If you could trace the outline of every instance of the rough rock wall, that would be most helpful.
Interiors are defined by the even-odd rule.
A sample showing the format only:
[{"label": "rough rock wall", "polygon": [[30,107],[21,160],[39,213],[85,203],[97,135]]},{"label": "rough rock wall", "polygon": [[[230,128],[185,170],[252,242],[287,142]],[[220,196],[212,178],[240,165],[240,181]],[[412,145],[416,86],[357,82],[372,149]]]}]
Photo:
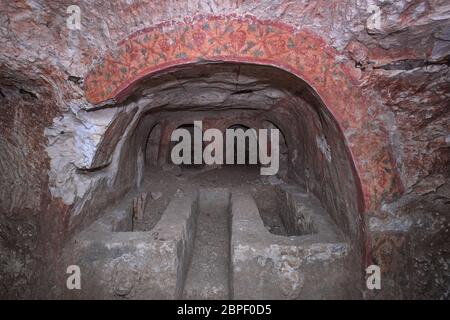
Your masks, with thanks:
[{"label": "rough rock wall", "polygon": [[[85,75],[106,52],[115,49],[117,42],[134,32],[167,21],[180,21],[201,14],[208,15],[251,14],[260,19],[270,19],[291,25],[310,29],[341,54],[341,59],[354,61],[353,73],[362,80],[361,90],[379,104],[379,108],[370,111],[379,114],[378,121],[366,125],[389,135],[391,151],[404,188],[378,209],[368,213],[366,222],[371,233],[372,260],[381,265],[386,286],[377,297],[449,298],[449,250],[448,246],[449,184],[449,42],[450,9],[447,0],[355,1],[350,0],[286,1],[196,0],[184,1],[80,1],[82,30],[69,30],[66,25],[67,8],[73,1],[28,1],[1,1],[0,6],[0,108],[1,138],[0,257],[1,297],[43,297],[47,290],[29,284],[37,283],[43,267],[56,266],[52,263],[70,230],[76,228],[79,223],[69,224],[76,212],[77,203],[87,195],[92,179],[85,181],[77,175],[77,167],[93,161],[95,148],[78,148],[76,142],[96,135],[101,136],[115,115],[106,115],[99,123],[82,110],[88,106],[82,88]],[[381,9],[381,24],[378,28],[366,23],[371,14],[367,8],[374,3]],[[50,192],[61,180],[74,196],[64,199]],[[50,152],[52,137],[61,143],[54,153]],[[96,134],[87,136],[80,128],[91,128]],[[50,157],[59,150],[68,157]],[[94,139],[86,145],[98,145],[102,139]],[[57,176],[60,171],[70,171],[71,175]]]},{"label": "rough rock wall", "polygon": [[0,298],[14,298],[33,297],[40,294],[42,288],[48,288],[47,265],[53,263],[63,243],[62,231],[67,219],[67,209],[59,199],[52,199],[48,185],[48,176],[49,158],[46,153],[46,141],[44,134],[45,128],[51,125],[53,117],[57,115],[56,101],[46,82],[38,79],[30,79],[23,69],[8,70],[4,65],[0,82],[0,169],[1,173],[0,190]]}]

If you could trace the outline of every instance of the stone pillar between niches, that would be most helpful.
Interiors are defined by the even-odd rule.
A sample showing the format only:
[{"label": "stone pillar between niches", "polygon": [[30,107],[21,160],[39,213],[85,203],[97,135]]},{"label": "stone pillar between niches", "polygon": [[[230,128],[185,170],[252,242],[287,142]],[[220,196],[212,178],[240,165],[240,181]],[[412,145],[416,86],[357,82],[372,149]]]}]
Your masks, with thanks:
[{"label": "stone pillar between niches", "polygon": [[158,155],[158,167],[161,167],[167,163],[170,156],[169,152],[170,152],[171,135],[173,131],[177,126],[176,124],[170,123],[168,122],[170,121],[165,121],[161,123],[161,137]]}]

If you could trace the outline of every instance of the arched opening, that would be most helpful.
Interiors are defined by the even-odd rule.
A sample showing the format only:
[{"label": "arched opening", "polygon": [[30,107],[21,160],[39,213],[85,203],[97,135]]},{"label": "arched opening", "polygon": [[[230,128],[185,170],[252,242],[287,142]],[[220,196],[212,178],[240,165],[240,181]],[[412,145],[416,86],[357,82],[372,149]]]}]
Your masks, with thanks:
[{"label": "arched opening", "polygon": [[[256,130],[253,132],[250,128],[244,125],[240,124],[233,124],[226,129],[225,139],[224,148],[225,146],[224,155],[227,152],[228,134],[229,133],[232,140],[231,145],[233,156],[229,158],[232,159],[231,163],[225,163],[228,165],[242,165],[255,166],[259,165],[258,146],[256,142],[257,136]],[[245,137],[243,141],[239,140],[239,136]]]},{"label": "arched opening", "polygon": [[286,142],[286,139],[282,130],[275,124],[271,121],[266,119],[262,121],[262,128],[266,129],[270,132],[268,133],[271,134],[271,130],[275,129],[279,131],[279,171],[278,175],[283,178],[287,180],[287,176],[289,157],[288,146]]},{"label": "arched opening", "polygon": [[161,141],[161,124],[157,123],[149,132],[146,144],[145,158],[145,162],[146,166],[153,167],[157,167],[158,163],[160,143]]},{"label": "arched opening", "polygon": [[[122,148],[116,151],[119,155],[119,163],[114,188],[128,190],[140,179],[131,173],[140,171],[133,168],[139,158],[139,150],[146,144],[146,159],[153,163],[158,159],[158,166],[153,166],[141,175],[146,182],[138,184],[138,193],[146,192],[156,199],[167,204],[174,198],[189,194],[197,189],[200,193],[196,231],[191,268],[185,282],[191,284],[202,283],[201,275],[208,271],[202,269],[208,259],[205,254],[228,256],[233,229],[227,228],[230,218],[214,216],[210,212],[222,212],[225,216],[235,206],[227,203],[223,193],[218,197],[225,202],[216,202],[217,188],[251,194],[259,210],[261,222],[270,233],[281,238],[316,239],[324,246],[329,242],[345,241],[346,246],[344,263],[346,270],[353,269],[352,273],[344,272],[338,277],[340,281],[353,281],[361,275],[362,229],[359,210],[361,200],[359,186],[354,174],[354,167],[339,125],[315,92],[307,83],[290,73],[275,67],[242,63],[198,63],[169,68],[147,77],[136,83],[128,97],[120,106],[140,106],[142,110],[126,136]],[[199,125],[203,138],[209,130],[215,130],[217,136],[213,139],[200,141],[202,153],[212,141],[221,140],[226,147],[226,129],[256,130],[268,129],[269,137],[278,130],[278,152],[273,154],[270,138],[265,146],[267,156],[276,156],[278,160],[275,171],[271,174],[264,175],[261,170],[272,166],[274,162],[262,165],[258,154],[256,167],[260,170],[252,170],[251,166],[239,165],[243,170],[232,170],[236,166],[194,164],[194,141],[190,141],[189,165],[174,165],[171,155],[176,144],[170,139],[175,129],[182,129],[194,137],[194,124]],[[211,270],[216,270],[208,278],[213,284],[216,279],[228,279],[224,274],[230,271],[221,267],[219,260],[209,262]],[[251,154],[248,143],[243,146],[244,162],[249,163]],[[359,289],[355,286],[345,294],[356,295]],[[235,143],[233,161],[237,163],[238,148]],[[199,297],[187,289],[189,297]],[[218,209],[213,206],[219,203],[224,208]],[[335,235],[330,239],[325,235],[329,233]],[[229,289],[224,287],[224,296]]]},{"label": "arched opening", "polygon": [[[196,143],[196,128],[201,134],[201,128],[197,128],[193,123],[191,124],[183,124],[177,127],[175,130],[180,130],[184,131],[188,135],[176,141],[171,139],[170,145],[170,149],[168,153],[169,158],[167,159],[167,163],[171,164],[180,165],[181,168],[186,170],[193,169],[200,169],[204,167],[203,160],[200,164],[195,154],[196,152],[196,148],[198,148],[198,153],[203,154],[203,142],[201,141]],[[185,142],[187,148],[181,148],[181,150],[174,153],[174,149],[176,145]],[[183,159],[183,163],[179,164],[174,163],[174,157],[179,157]],[[188,142],[182,140],[188,138],[190,138]]]}]

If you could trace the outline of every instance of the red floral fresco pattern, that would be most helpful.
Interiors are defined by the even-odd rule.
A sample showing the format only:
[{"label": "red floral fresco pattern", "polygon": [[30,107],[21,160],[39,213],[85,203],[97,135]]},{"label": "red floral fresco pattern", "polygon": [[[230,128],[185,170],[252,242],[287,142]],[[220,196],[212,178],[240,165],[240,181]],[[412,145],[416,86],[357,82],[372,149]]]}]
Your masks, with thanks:
[{"label": "red floral fresco pattern", "polygon": [[184,23],[164,23],[151,28],[142,30],[121,41],[114,52],[107,53],[102,63],[96,65],[86,78],[85,92],[87,100],[93,104],[99,104],[109,100],[119,101],[126,97],[129,90],[138,80],[148,75],[173,66],[200,61],[219,61],[252,63],[276,66],[292,73],[306,81],[319,95],[346,135],[349,151],[355,163],[357,178],[361,184],[364,209],[375,209],[383,198],[390,197],[402,189],[397,177],[386,134],[374,133],[367,129],[371,119],[367,111],[370,104],[361,93],[357,80],[352,77],[351,69],[343,64],[336,62],[336,52],[325,44],[323,40],[309,31],[295,29],[290,26],[273,21],[259,20],[251,16],[240,17],[234,16],[209,16],[192,19]]}]

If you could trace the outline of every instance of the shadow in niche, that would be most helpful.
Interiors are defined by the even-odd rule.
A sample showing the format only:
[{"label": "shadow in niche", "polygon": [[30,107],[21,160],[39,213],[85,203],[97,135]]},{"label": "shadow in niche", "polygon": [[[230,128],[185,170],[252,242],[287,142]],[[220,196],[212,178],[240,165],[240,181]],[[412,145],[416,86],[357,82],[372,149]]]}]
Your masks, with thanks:
[{"label": "shadow in niche", "polygon": [[151,129],[148,135],[145,152],[145,165],[148,167],[157,167],[158,163],[159,155],[159,151],[161,140],[161,128],[162,128],[160,123],[156,123]]},{"label": "shadow in niche", "polygon": [[[190,153],[187,157],[189,163],[184,162],[178,166],[182,169],[191,170],[200,169],[204,168],[203,159],[201,163],[195,163],[195,133],[194,135],[195,128],[194,124],[184,124],[177,127],[176,130],[186,130],[191,138],[190,143]],[[180,142],[178,141],[170,141],[170,149],[168,153],[169,157],[167,161],[168,163],[173,164],[172,157],[173,148]],[[182,153],[186,150],[182,150],[179,155],[182,158],[187,156]],[[203,146],[204,148],[203,141],[200,150],[203,156]]]}]

